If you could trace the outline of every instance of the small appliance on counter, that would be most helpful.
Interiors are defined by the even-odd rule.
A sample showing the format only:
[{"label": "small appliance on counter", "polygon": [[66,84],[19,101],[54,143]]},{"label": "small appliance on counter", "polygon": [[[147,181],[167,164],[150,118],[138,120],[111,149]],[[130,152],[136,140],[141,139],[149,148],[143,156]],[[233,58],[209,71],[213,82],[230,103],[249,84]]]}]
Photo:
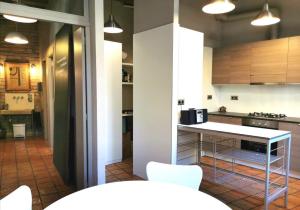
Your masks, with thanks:
[{"label": "small appliance on counter", "polygon": [[191,108],[187,110],[181,110],[181,114],[180,121],[181,124],[189,125],[194,124],[198,124],[207,122],[208,118],[208,114],[207,109],[197,109]]},{"label": "small appliance on counter", "polygon": [[225,106],[221,106],[218,111],[222,113],[226,113],[226,107]]}]

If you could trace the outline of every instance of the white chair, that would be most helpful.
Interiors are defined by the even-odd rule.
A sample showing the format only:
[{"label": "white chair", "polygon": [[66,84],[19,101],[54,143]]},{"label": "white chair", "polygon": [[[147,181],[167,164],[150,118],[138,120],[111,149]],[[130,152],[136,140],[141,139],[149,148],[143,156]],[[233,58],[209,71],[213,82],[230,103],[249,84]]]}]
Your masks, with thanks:
[{"label": "white chair", "polygon": [[0,201],[0,210],[32,210],[32,196],[30,188],[27,186],[23,185],[5,197],[1,200]]},{"label": "white chair", "polygon": [[149,181],[156,181],[163,182],[172,183],[189,187],[198,190],[202,179],[203,173],[201,167],[200,167],[196,165],[174,165],[162,163],[154,162],[152,161],[147,164],[146,168],[147,176]]}]

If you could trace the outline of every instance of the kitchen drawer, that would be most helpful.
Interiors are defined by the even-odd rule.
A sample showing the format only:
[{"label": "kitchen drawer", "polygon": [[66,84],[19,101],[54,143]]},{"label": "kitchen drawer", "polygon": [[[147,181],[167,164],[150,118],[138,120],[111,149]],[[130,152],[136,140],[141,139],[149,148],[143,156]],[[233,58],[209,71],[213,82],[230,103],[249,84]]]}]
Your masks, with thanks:
[{"label": "kitchen drawer", "polygon": [[213,122],[226,123],[230,124],[241,125],[242,123],[242,119],[237,117],[221,116],[213,115],[209,115],[208,117],[208,121]]},{"label": "kitchen drawer", "polygon": [[282,130],[291,131],[292,135],[291,153],[290,160],[290,169],[294,171],[300,172],[300,125],[296,123],[288,123],[280,122],[279,125],[279,129]]}]

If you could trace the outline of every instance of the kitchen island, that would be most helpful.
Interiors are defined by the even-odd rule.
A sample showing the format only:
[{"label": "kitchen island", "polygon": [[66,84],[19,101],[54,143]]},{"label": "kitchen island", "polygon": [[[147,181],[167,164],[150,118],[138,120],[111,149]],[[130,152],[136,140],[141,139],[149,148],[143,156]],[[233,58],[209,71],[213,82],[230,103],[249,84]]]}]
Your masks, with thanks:
[{"label": "kitchen island", "polygon": [[[226,176],[237,175],[238,173],[232,170],[231,172],[217,167],[217,160],[223,159],[227,161],[231,160],[233,166],[238,161],[244,161],[261,165],[265,170],[265,176],[263,180],[257,178],[257,181],[264,182],[263,196],[265,204],[265,209],[268,209],[270,203],[283,194],[285,195],[285,205],[287,205],[288,185],[290,159],[291,131],[284,131],[236,125],[220,123],[208,122],[203,124],[191,125],[178,125],[178,130],[186,132],[197,133],[198,135],[197,146],[198,156],[197,160],[199,164],[204,151],[207,149],[206,142],[211,146],[211,157],[213,158],[212,171],[213,180],[217,182]],[[266,154],[241,150],[235,142],[241,139],[266,144]],[[270,146],[277,141],[279,146],[275,149]],[[255,177],[243,175],[245,179],[248,178],[255,181]],[[218,170],[222,170],[222,174],[217,174]],[[274,150],[278,153],[274,156]]]}]

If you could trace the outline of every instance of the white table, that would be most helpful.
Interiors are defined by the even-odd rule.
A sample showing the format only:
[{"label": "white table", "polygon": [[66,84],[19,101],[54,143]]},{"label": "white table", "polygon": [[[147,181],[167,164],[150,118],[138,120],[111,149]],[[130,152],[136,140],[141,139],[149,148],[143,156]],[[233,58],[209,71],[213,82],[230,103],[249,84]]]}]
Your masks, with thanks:
[{"label": "white table", "polygon": [[[178,130],[190,132],[199,133],[198,160],[201,158],[202,150],[201,145],[203,141],[203,134],[206,134],[214,136],[219,136],[223,138],[236,139],[240,139],[267,144],[266,145],[266,154],[245,151],[235,147],[226,150],[221,154],[217,150],[217,141],[212,138],[213,150],[214,168],[216,172],[216,154],[220,154],[224,157],[228,157],[235,161],[235,159],[239,160],[243,160],[260,164],[265,168],[265,188],[264,192],[265,210],[268,210],[269,204],[283,194],[285,195],[285,207],[288,203],[288,182],[290,162],[291,132],[287,131],[276,130],[261,128],[245,126],[211,122],[206,123],[193,125],[178,125]],[[270,180],[270,174],[280,172],[281,170],[271,169],[271,164],[275,164],[282,160],[283,163],[281,167],[276,166],[282,169],[282,174],[284,177],[284,185],[280,187],[275,183]],[[283,146],[278,146],[278,148],[282,148],[283,152],[277,156],[271,154],[272,151],[271,144],[277,142],[281,142]],[[275,187],[275,190],[271,191],[271,187]]]},{"label": "white table", "polygon": [[152,210],[166,209],[175,210],[191,209],[216,210],[229,210],[230,208],[215,198],[202,192],[186,187],[173,184],[148,181],[128,181],[124,182],[118,182],[100,185],[79,191],[65,197],[48,206],[45,210],[105,210],[109,209],[138,210],[143,210],[147,209]]}]

